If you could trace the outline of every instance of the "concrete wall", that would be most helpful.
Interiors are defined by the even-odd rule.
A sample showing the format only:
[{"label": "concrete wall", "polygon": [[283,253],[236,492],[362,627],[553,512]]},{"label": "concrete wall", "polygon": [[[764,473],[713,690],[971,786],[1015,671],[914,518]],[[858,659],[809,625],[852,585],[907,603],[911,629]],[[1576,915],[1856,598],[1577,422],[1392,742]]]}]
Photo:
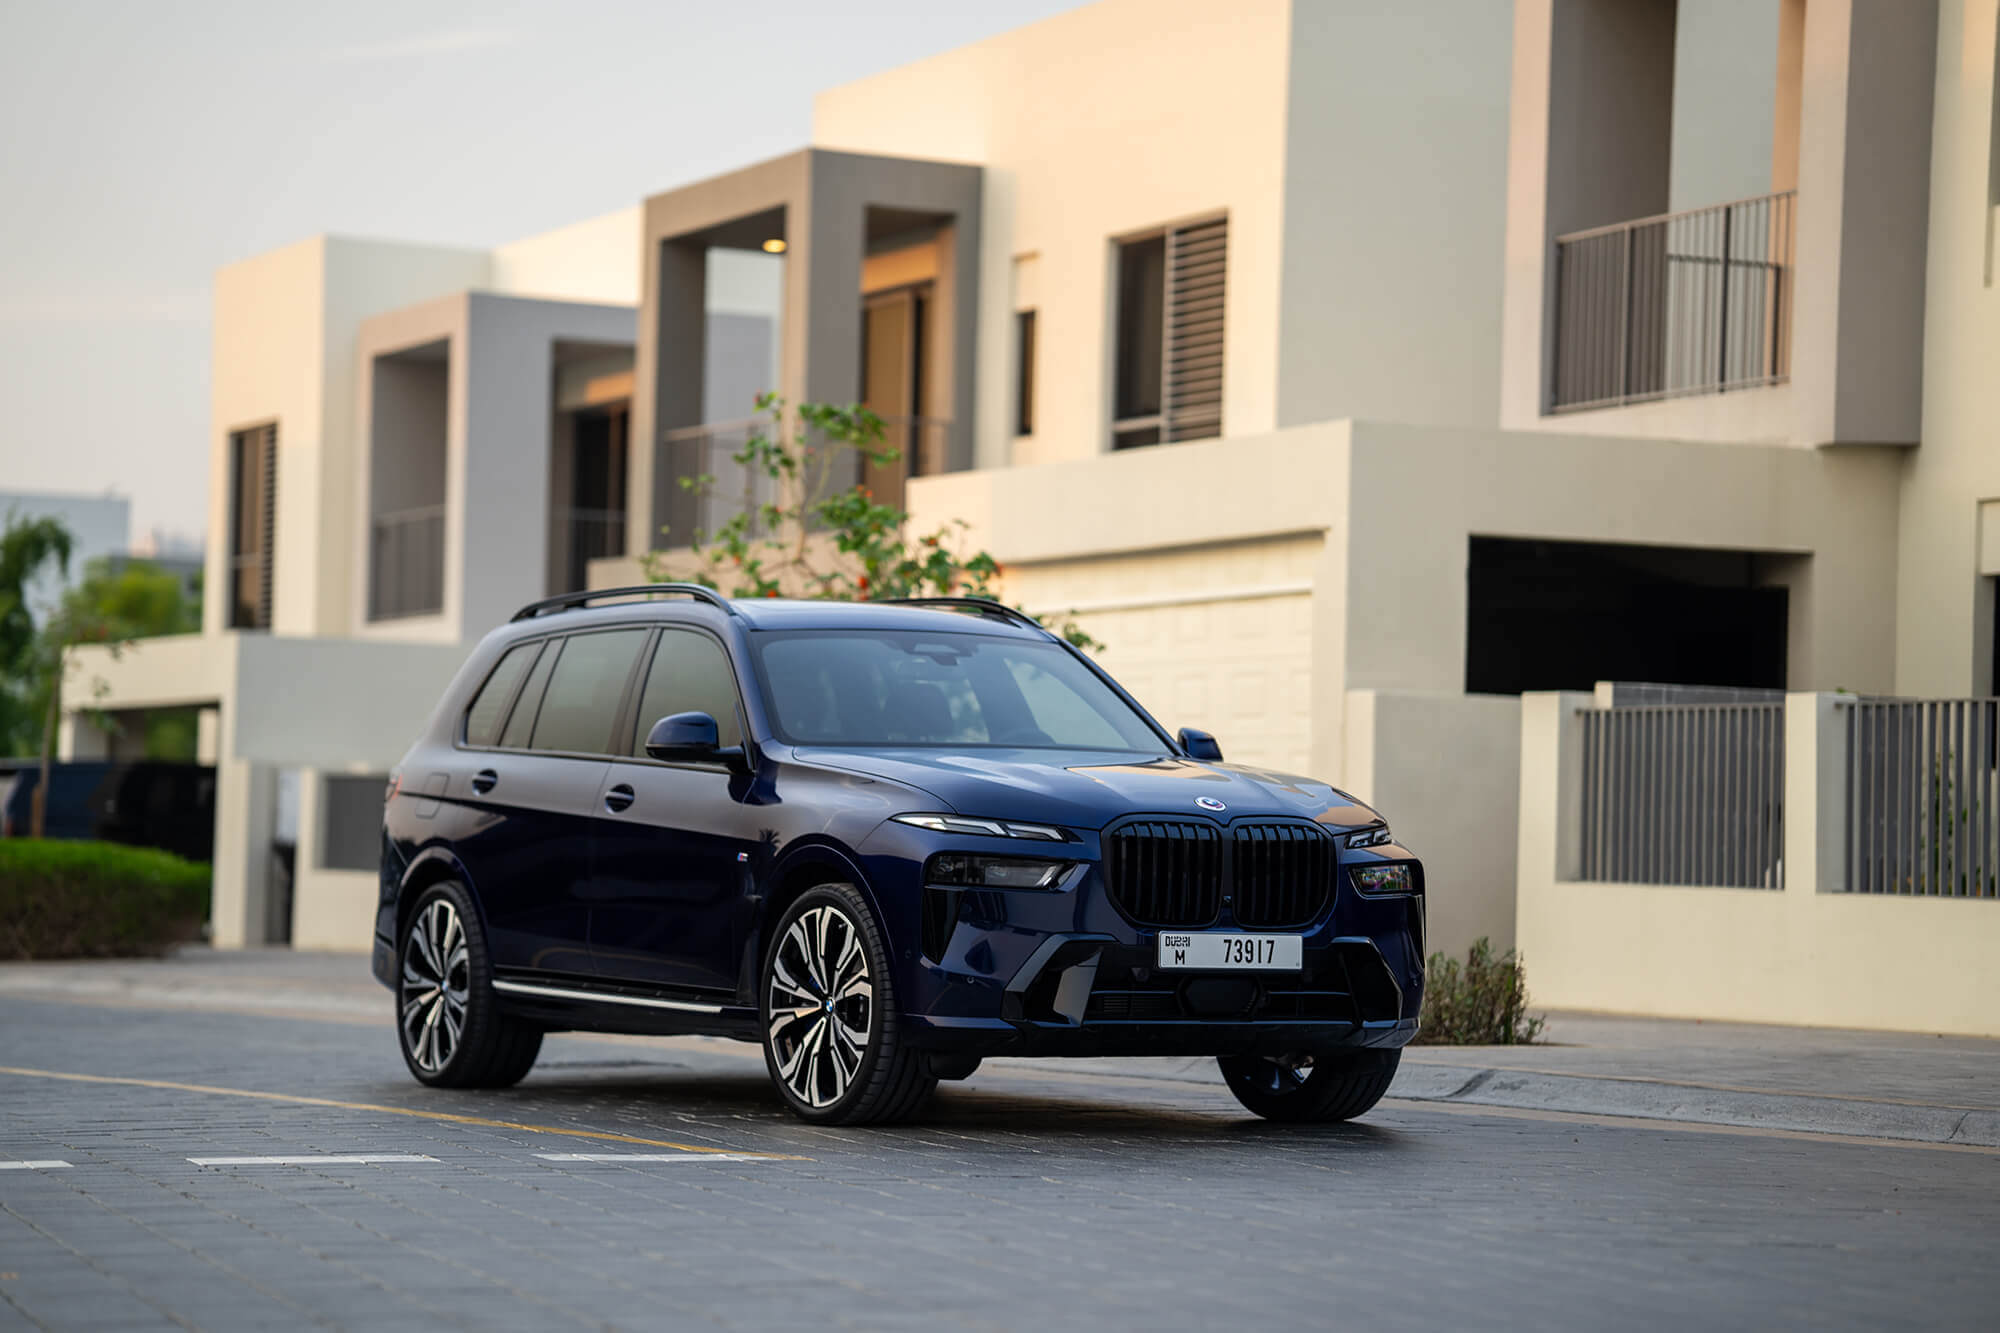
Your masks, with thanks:
[{"label": "concrete wall", "polygon": [[494,248],[491,255],[490,289],[498,293],[553,300],[582,301],[637,305],[639,296],[641,210],[637,205]]},{"label": "concrete wall", "polygon": [[2000,289],[1994,285],[1987,257],[1993,240],[1988,178],[1996,146],[1994,68],[1996,13],[1995,0],[1953,0],[1941,6],[1932,146],[1922,445],[1909,456],[1904,473],[1897,575],[1896,689],[1907,694],[1941,696],[1984,694],[1992,690],[1992,585],[1979,579],[1979,569],[2000,570],[2000,531],[1981,544],[1978,520],[1981,502],[2000,498],[2000,390]]},{"label": "concrete wall", "polygon": [[1671,151],[1668,210],[1678,212],[1765,194],[1773,190],[1774,138],[1777,126],[1780,19],[1786,0],[1676,0]]},{"label": "concrete wall", "polygon": [[1529,694],[1521,702],[1518,939],[1534,1004],[1670,1017],[1805,1024],[1987,1036],[2000,1035],[2000,974],[1990,963],[2000,944],[2000,913],[1991,901],[1844,893],[1835,852],[1842,844],[1843,721],[1834,698],[1792,694],[1786,708],[1785,888],[1771,890],[1581,882],[1563,871],[1564,743],[1589,695]]},{"label": "concrete wall", "polygon": [[1510,7],[1487,0],[1426,0],[1422,4],[1386,5],[1377,0],[1308,0],[1292,5],[1287,90],[1276,426],[1347,417],[1483,427],[1497,422],[1511,36]]},{"label": "concrete wall", "polygon": [[[1224,435],[1257,434],[1276,425],[1290,0],[1246,0],[1223,7],[1205,0],[1108,0],[823,93],[815,101],[813,142],[834,149],[981,163],[987,168],[981,223],[974,458],[979,466],[1086,458],[1108,450],[1113,237],[1198,215],[1227,211],[1230,225],[1225,327]],[[1041,362],[1037,429],[1029,444],[1015,451],[1012,262],[1029,253],[1037,256]]]},{"label": "concrete wall", "polygon": [[1461,958],[1483,936],[1500,952],[1515,946],[1515,875],[1519,813],[1517,797],[1521,730],[1519,701],[1512,697],[1357,690],[1347,693],[1343,788],[1387,815],[1398,840],[1423,858],[1426,880],[1427,950]]}]

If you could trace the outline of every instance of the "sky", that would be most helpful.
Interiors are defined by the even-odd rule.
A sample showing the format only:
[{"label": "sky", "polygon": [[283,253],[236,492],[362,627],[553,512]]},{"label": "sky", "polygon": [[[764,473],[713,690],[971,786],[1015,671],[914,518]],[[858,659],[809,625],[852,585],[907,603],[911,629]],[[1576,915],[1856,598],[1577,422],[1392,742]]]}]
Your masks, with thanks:
[{"label": "sky", "polygon": [[197,541],[205,530],[210,278],[217,267],[321,232],[484,247],[615,210],[656,192],[805,145],[814,92],[1076,7],[1076,0],[572,0],[504,6],[410,0],[254,0],[0,0],[0,490],[114,491],[131,497],[134,537],[159,531]]}]

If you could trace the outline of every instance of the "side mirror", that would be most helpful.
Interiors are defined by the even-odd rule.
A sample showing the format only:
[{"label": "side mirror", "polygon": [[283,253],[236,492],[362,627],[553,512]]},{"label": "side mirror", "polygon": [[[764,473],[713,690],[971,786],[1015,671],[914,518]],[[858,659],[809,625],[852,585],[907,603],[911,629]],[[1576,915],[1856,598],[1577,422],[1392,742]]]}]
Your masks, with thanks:
[{"label": "side mirror", "polygon": [[720,747],[717,721],[706,712],[692,711],[663,717],[652,726],[645,743],[645,753],[652,759],[671,762],[724,762],[735,768],[745,767],[745,753],[742,747]]},{"label": "side mirror", "polygon": [[1176,737],[1182,749],[1193,759],[1207,761],[1222,761],[1223,755],[1220,745],[1210,733],[1198,729],[1182,727]]}]

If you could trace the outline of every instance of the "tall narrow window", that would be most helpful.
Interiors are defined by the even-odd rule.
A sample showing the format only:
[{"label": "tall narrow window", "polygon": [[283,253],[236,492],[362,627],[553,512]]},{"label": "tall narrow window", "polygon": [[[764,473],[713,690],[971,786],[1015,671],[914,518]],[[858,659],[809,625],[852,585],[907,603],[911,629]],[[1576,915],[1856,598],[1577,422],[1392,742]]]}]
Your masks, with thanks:
[{"label": "tall narrow window", "polygon": [[1227,237],[1226,217],[1172,228],[1120,244],[1118,261],[1117,345],[1114,392],[1113,448],[1125,448],[1219,435],[1223,382],[1223,340]]},{"label": "tall narrow window", "polygon": [[232,628],[269,629],[272,621],[272,592],[277,426],[273,423],[231,433],[231,514],[228,627]]},{"label": "tall narrow window", "polygon": [[1035,398],[1036,310],[1025,310],[1016,312],[1017,391],[1016,396],[1016,434],[1023,437],[1034,433]]}]

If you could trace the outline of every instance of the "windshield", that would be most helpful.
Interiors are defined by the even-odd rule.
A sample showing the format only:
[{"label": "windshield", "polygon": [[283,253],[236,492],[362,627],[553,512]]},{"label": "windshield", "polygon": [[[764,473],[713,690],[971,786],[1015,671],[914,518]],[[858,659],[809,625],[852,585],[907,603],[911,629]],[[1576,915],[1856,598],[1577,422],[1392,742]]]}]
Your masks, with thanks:
[{"label": "windshield", "polygon": [[755,659],[779,737],[797,745],[965,747],[1039,747],[1165,754],[1169,751],[1152,727],[1087,666],[1053,642],[957,633],[768,631],[751,634]]}]

